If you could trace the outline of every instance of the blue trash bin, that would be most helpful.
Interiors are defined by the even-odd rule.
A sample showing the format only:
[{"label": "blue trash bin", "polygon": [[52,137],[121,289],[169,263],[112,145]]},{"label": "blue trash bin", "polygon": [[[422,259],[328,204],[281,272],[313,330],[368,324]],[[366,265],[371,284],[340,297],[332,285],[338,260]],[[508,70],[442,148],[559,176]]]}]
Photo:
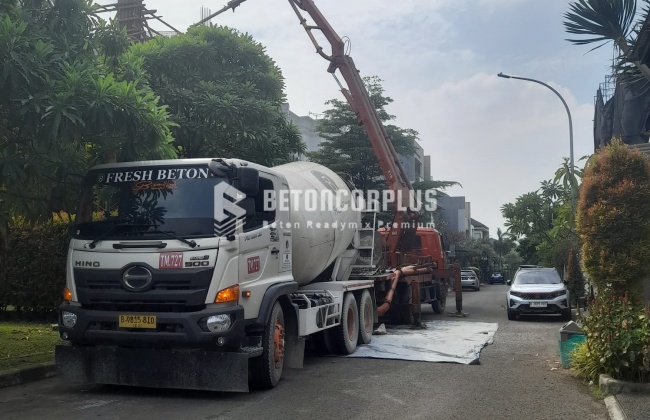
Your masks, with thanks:
[{"label": "blue trash bin", "polygon": [[564,368],[570,368],[571,362],[571,354],[574,348],[580,343],[584,342],[586,338],[581,327],[573,321],[571,321],[562,326],[559,331],[559,349],[561,365]]}]

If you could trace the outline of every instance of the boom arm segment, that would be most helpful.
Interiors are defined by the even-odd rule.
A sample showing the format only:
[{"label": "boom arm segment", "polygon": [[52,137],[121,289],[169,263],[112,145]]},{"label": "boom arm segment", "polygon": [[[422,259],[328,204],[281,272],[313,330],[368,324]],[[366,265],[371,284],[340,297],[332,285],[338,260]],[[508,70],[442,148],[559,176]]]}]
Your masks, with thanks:
[{"label": "boom arm segment", "polygon": [[[379,116],[371,102],[370,97],[351,57],[345,54],[343,41],[316,6],[313,0],[288,0],[316,49],[317,53],[330,62],[328,72],[333,74],[344,96],[357,115],[358,120],[365,128],[381,170],[385,177],[390,191],[394,194],[395,204],[395,218],[386,242],[387,246],[388,264],[392,266],[400,266],[405,263],[404,254],[412,248],[412,242],[416,232],[416,224],[419,214],[410,208],[411,203],[415,203],[415,197],[412,197],[412,187]],[[332,48],[331,56],[325,53],[313,34],[312,30],[320,30]],[[231,0],[223,8],[197,23],[202,23],[229,9],[233,10],[246,0]],[[336,70],[340,71],[348,87],[347,89],[340,83],[335,74]],[[301,10],[307,13],[316,25],[309,25],[302,15]]]},{"label": "boom arm segment", "polygon": [[[370,100],[370,96],[356,67],[352,58],[345,54],[343,41],[325,18],[312,0],[288,0],[319,54],[330,62],[328,72],[334,74],[338,68],[348,86],[347,90],[339,83],[341,91],[357,115],[359,122],[364,126],[381,169],[386,179],[389,188],[394,194],[396,202],[394,225],[390,228],[390,237],[397,237],[396,240],[387,241],[388,245],[389,263],[393,265],[402,265],[401,255],[411,249],[412,240],[415,233],[418,213],[409,209],[409,203],[415,202],[412,196],[412,186],[403,168],[399,162],[397,154],[382,123],[380,118]],[[321,31],[330,44],[332,49],[331,55],[326,54],[312,33],[314,29]],[[308,25],[299,10],[305,11],[313,19],[315,26]]]}]

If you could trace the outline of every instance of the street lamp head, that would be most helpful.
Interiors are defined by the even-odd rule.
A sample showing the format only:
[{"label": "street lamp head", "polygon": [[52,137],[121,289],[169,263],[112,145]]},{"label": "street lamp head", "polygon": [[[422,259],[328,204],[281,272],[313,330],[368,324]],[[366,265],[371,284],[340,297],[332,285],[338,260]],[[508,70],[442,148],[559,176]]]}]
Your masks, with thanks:
[{"label": "street lamp head", "polygon": [[500,72],[498,75],[498,77],[505,78],[511,78],[511,76]]}]

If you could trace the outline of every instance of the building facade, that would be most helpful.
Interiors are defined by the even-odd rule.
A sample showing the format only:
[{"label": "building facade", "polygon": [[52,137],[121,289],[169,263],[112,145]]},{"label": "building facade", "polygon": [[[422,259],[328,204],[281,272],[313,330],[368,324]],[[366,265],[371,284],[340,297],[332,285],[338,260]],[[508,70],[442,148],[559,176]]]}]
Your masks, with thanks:
[{"label": "building facade", "polygon": [[473,238],[473,229],[471,221],[471,203],[467,201],[464,196],[452,197],[444,193],[438,192],[437,201],[439,211],[442,222],[438,228],[441,232],[464,233],[467,238]]},{"label": "building facade", "polygon": [[485,225],[475,219],[471,218],[472,232],[472,237],[477,240],[489,240],[489,228]]}]

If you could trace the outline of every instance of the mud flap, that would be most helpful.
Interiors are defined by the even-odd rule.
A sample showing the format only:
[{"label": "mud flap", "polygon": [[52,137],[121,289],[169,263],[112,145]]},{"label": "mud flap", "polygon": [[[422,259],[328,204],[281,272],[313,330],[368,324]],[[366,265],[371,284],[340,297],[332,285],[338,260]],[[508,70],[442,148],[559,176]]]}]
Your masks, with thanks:
[{"label": "mud flap", "polygon": [[248,392],[248,354],[243,352],[221,352],[202,350],[184,350],[107,347],[94,347],[63,345],[56,345],[55,352],[57,375],[62,378],[74,382],[121,385],[144,387],[187,389],[232,392]]}]

